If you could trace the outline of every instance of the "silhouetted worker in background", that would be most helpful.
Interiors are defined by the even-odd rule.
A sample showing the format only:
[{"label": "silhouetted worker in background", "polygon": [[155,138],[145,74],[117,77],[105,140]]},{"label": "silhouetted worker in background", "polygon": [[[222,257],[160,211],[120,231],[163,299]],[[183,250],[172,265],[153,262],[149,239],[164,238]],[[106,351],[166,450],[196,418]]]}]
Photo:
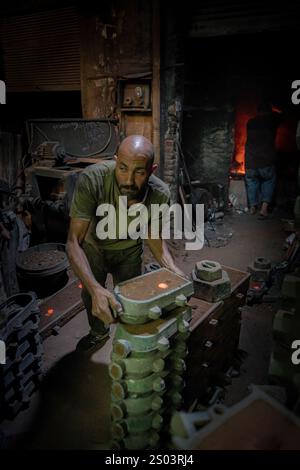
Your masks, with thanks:
[{"label": "silhouetted worker in background", "polygon": [[260,203],[261,204],[259,218],[263,220],[268,217],[268,207],[272,200],[276,182],[275,160],[276,156],[275,144],[276,132],[278,126],[281,120],[281,111],[273,112],[271,106],[266,103],[261,103],[258,108],[258,114],[247,122],[247,139],[245,147],[246,184],[248,200],[250,207],[250,213],[255,214]]}]

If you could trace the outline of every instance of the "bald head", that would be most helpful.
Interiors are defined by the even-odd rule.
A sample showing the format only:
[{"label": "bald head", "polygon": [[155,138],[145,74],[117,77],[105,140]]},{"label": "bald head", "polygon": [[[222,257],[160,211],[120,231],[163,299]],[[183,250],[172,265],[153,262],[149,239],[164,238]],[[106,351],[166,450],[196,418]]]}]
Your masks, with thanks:
[{"label": "bald head", "polygon": [[117,152],[115,174],[121,195],[127,196],[129,201],[136,200],[141,200],[145,191],[150,175],[157,165],[153,165],[154,155],[154,149],[152,144],[146,137],[139,135],[132,135],[125,138],[121,143]]},{"label": "bald head", "polygon": [[154,149],[153,145],[150,140],[145,137],[141,135],[132,135],[125,138],[121,143],[118,150],[118,154],[126,154],[130,158],[135,158],[138,156],[143,156],[149,159],[149,164],[153,165],[152,164],[154,160]]}]

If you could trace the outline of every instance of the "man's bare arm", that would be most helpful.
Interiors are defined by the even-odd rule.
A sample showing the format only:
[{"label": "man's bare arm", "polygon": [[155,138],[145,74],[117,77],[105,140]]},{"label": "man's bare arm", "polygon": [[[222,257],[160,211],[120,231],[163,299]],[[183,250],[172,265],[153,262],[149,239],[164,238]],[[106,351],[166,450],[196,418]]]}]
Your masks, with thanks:
[{"label": "man's bare arm", "polygon": [[95,278],[90,267],[88,260],[81,246],[89,226],[90,222],[82,219],[75,218],[71,218],[67,244],[66,249],[71,266],[74,272],[82,282],[84,286],[91,296],[92,300],[92,313],[106,324],[112,323],[114,321],[111,313],[110,307],[117,311],[121,311],[122,309],[121,305],[117,302],[113,294],[99,284]]},{"label": "man's bare arm", "polygon": [[146,241],[154,257],[162,267],[164,267],[182,276],[186,277],[185,273],[176,265],[169,250],[165,240],[159,239],[152,239],[149,235]]}]

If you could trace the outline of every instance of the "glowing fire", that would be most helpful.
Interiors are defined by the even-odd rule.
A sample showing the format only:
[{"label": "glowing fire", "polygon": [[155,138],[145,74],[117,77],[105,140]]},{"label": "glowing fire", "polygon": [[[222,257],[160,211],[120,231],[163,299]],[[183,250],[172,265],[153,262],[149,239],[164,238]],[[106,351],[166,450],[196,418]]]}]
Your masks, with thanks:
[{"label": "glowing fire", "polygon": [[45,316],[49,317],[53,315],[54,311],[54,309],[52,308],[48,308],[46,314],[45,312]]},{"label": "glowing fire", "polygon": [[159,283],[158,286],[159,288],[163,289],[167,289],[168,288],[168,284],[161,282],[163,283]]},{"label": "glowing fire", "polygon": [[[247,121],[257,115],[257,104],[259,103],[259,99],[253,90],[248,90],[244,97],[240,97],[240,98],[236,105],[235,134],[235,144],[234,157],[231,166],[231,172],[236,174],[245,175],[245,147],[247,136]],[[296,150],[295,137],[294,139],[295,132],[292,125],[283,122],[277,129],[275,144],[277,152],[292,152]],[[275,113],[281,113],[281,110],[273,106],[271,110]]]},{"label": "glowing fire", "polygon": [[246,98],[239,100],[236,106],[235,134],[235,143],[234,162],[232,168],[233,173],[245,174],[245,147],[247,136],[247,121],[257,114],[257,101],[254,97]]}]

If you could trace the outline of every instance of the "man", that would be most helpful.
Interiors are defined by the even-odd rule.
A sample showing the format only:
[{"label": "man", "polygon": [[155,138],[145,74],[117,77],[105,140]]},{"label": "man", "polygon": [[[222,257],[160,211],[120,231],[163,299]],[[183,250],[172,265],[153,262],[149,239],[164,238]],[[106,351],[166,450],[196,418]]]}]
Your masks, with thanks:
[{"label": "man", "polygon": [[[245,159],[246,173],[245,177],[247,190],[248,200],[250,207],[250,214],[255,214],[259,204],[261,202],[259,218],[263,220],[267,218],[269,205],[271,203],[276,183],[275,160],[276,155],[275,144],[276,130],[280,121],[280,117],[279,113],[272,113],[271,107],[267,103],[262,103],[258,108],[258,115],[247,122],[247,139],[245,149]],[[259,200],[259,190],[260,191],[260,202]]]},{"label": "man", "polygon": [[[109,325],[114,321],[112,311],[119,312],[123,309],[112,293],[105,288],[107,274],[111,272],[115,284],[126,280],[141,274],[143,244],[141,239],[121,238],[101,240],[97,237],[96,228],[99,219],[96,215],[97,206],[106,202],[115,206],[117,215],[116,222],[118,226],[119,196],[127,196],[127,219],[129,225],[131,218],[129,208],[135,203],[143,203],[148,209],[150,215],[151,204],[158,204],[169,203],[170,194],[167,185],[151,173],[158,167],[153,164],[154,158],[154,151],[152,143],[143,136],[133,135],[124,139],[120,145],[114,161],[106,161],[89,167],[81,173],[76,186],[70,213],[71,219],[67,245],[67,253],[74,272],[81,279],[83,286],[82,296],[86,309],[91,329],[90,333],[79,341],[76,349],[90,353],[102,346],[109,337]],[[148,237],[147,242],[154,256],[161,266],[183,275],[182,271],[175,265],[164,240],[160,239],[152,239]],[[117,234],[122,227],[117,227]]]}]

